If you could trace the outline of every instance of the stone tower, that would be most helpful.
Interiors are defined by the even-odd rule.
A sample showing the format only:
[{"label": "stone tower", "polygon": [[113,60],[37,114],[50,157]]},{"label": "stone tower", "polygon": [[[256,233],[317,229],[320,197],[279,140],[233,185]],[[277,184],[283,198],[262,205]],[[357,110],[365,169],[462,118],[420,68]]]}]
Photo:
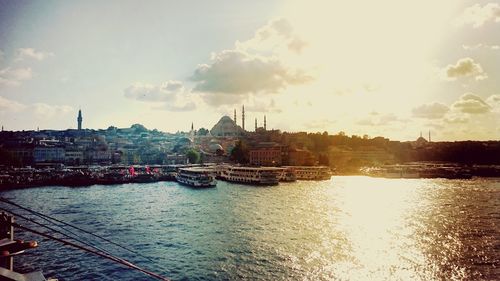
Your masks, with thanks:
[{"label": "stone tower", "polygon": [[77,120],[78,126],[78,130],[82,130],[82,120],[83,120],[82,116],[81,109],[79,109]]},{"label": "stone tower", "polygon": [[245,130],[245,113],[244,104],[242,107],[242,128],[244,132]]}]

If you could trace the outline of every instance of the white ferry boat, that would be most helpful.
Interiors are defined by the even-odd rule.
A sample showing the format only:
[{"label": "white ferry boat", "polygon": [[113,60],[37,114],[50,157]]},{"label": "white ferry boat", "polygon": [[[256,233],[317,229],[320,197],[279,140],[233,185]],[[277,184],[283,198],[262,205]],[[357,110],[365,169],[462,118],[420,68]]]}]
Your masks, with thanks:
[{"label": "white ferry boat", "polygon": [[179,183],[194,187],[215,187],[217,182],[216,182],[213,170],[208,168],[200,167],[191,167],[187,168],[180,168],[176,176],[176,179]]},{"label": "white ferry boat", "polygon": [[283,168],[292,170],[295,174],[297,180],[328,180],[331,178],[331,174],[329,168],[325,166],[287,166]]},{"label": "white ferry boat", "polygon": [[297,179],[296,174],[292,168],[282,168],[282,170],[280,176],[279,181],[284,182],[295,182]]},{"label": "white ferry boat", "polygon": [[280,174],[281,176],[282,169],[273,167],[253,167],[231,166],[225,166],[221,173],[221,178],[227,181],[239,183],[251,184],[260,185],[275,185],[279,184]]}]

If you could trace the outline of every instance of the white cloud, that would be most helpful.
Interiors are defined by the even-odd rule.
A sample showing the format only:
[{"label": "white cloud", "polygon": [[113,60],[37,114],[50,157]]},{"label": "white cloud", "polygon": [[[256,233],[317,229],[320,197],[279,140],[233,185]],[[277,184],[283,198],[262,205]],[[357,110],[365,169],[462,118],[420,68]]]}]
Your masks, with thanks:
[{"label": "white cloud", "polygon": [[0,112],[17,112],[22,110],[26,108],[26,107],[24,104],[11,100],[5,98],[1,96],[0,97]]},{"label": "white cloud", "polygon": [[51,118],[67,114],[74,111],[74,110],[71,106],[65,105],[51,105],[44,103],[35,103],[30,105],[29,104],[30,111],[34,112],[37,115],[42,116],[46,118]]},{"label": "white cloud", "polygon": [[491,45],[479,43],[480,44],[472,45],[462,45],[462,48],[465,50],[478,50],[482,49],[491,50],[500,50],[500,46],[498,45]]},{"label": "white cloud", "polygon": [[475,28],[479,28],[488,22],[500,22],[500,5],[497,3],[488,3],[482,6],[480,4],[476,4],[465,9],[461,16],[456,20],[457,24],[462,25],[471,25]]},{"label": "white cloud", "polygon": [[188,93],[181,81],[168,81],[158,86],[150,84],[140,83],[136,83],[128,87],[124,91],[124,96],[133,99],[145,102],[162,103],[161,105],[153,107],[154,109],[158,109],[170,111],[190,111],[195,109],[196,107],[195,103],[188,98]]},{"label": "white cloud", "polygon": [[474,94],[470,93],[464,93],[459,99],[459,100],[454,103],[453,103],[452,107],[464,113],[475,114],[488,113],[491,109],[491,107],[482,99],[478,96]]},{"label": "white cloud", "polygon": [[[235,50],[226,50],[212,56],[212,60],[210,64],[203,64],[198,66],[191,79],[197,83],[194,89],[196,91],[213,94],[240,95],[264,93],[276,93],[290,85],[307,83],[312,78],[299,70],[294,70],[286,66],[275,57],[266,57],[258,55],[253,55],[246,52]],[[208,94],[204,97],[213,103],[214,99],[222,103],[226,103],[223,99],[210,97]]]},{"label": "white cloud", "polygon": [[34,48],[21,48],[17,49],[16,61],[20,61],[28,59],[34,59],[40,61],[45,59],[46,58],[54,55],[53,53],[49,52],[36,51]]},{"label": "white cloud", "polygon": [[392,113],[384,114],[377,113],[371,112],[368,117],[361,119],[356,122],[357,125],[366,126],[383,126],[390,125],[394,123],[406,123],[409,121],[399,117]]},{"label": "white cloud", "polygon": [[245,103],[245,108],[247,112],[278,113],[282,112],[282,111],[276,104],[275,100],[271,99],[269,102],[261,100],[255,100],[255,99],[249,103]]},{"label": "white cloud", "polygon": [[486,99],[486,102],[492,107],[494,111],[499,112],[500,112],[500,95],[496,94],[498,95],[492,95]]},{"label": "white cloud", "polygon": [[15,113],[20,115],[27,116],[33,114],[33,118],[40,119],[50,119],[56,117],[62,116],[74,111],[73,107],[66,105],[51,105],[44,103],[38,103],[26,104],[5,98],[0,96],[0,113],[5,114],[10,114]]},{"label": "white cloud", "polygon": [[287,19],[279,18],[270,21],[264,26],[258,29],[255,34],[251,39],[242,42],[238,41],[235,43],[237,51],[238,50],[255,53],[266,54],[272,53],[277,54],[292,52],[299,55],[308,44],[295,33],[292,25]]},{"label": "white cloud", "polygon": [[420,105],[412,110],[413,116],[420,118],[431,119],[438,119],[443,117],[449,110],[448,106],[445,105],[441,103],[435,102],[433,103]]},{"label": "white cloud", "polygon": [[477,81],[486,79],[488,76],[486,72],[484,72],[480,64],[475,62],[472,58],[467,57],[458,60],[455,64],[451,64],[445,67],[442,71],[442,73],[445,79],[453,81],[458,78],[465,77],[472,77]]},{"label": "white cloud", "polygon": [[8,68],[1,69],[0,72],[0,86],[4,85],[5,86],[16,86],[20,85],[22,81],[31,79],[33,76],[32,69],[28,67],[22,68],[16,68],[6,67]]},{"label": "white cloud", "polygon": [[303,124],[304,127],[310,130],[313,130],[324,131],[332,127],[336,122],[337,121],[326,118],[322,118],[324,119],[320,119],[312,120]]}]

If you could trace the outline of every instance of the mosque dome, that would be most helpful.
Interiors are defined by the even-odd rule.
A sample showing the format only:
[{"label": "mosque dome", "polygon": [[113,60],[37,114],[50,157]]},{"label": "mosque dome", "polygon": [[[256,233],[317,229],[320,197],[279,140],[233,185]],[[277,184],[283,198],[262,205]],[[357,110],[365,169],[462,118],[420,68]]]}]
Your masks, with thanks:
[{"label": "mosque dome", "polygon": [[223,147],[220,144],[216,143],[211,143],[209,146],[210,152],[215,153],[218,151],[223,151]]},{"label": "mosque dome", "polygon": [[244,131],[241,127],[236,124],[229,116],[223,116],[214,126],[210,131],[211,135],[215,137],[230,137],[239,136],[243,135]]}]

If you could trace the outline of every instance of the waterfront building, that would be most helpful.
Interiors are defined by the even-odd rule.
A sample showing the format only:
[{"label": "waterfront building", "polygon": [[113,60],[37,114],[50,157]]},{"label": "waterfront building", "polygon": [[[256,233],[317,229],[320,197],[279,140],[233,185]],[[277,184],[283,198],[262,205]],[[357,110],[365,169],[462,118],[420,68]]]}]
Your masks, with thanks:
[{"label": "waterfront building", "polygon": [[188,163],[188,159],[186,155],[184,154],[168,154],[165,159],[166,164],[173,165],[182,164],[186,164]]},{"label": "waterfront building", "polygon": [[261,142],[249,150],[249,161],[250,165],[263,166],[282,166],[282,146],[277,143],[273,142]]},{"label": "waterfront building", "polygon": [[83,151],[77,148],[67,148],[65,152],[65,163],[69,165],[78,165],[83,164],[84,156],[84,155]]},{"label": "waterfront building", "polygon": [[64,147],[60,146],[38,145],[34,148],[33,154],[34,158],[35,163],[49,162],[56,163],[63,163],[65,160],[65,151]]}]

